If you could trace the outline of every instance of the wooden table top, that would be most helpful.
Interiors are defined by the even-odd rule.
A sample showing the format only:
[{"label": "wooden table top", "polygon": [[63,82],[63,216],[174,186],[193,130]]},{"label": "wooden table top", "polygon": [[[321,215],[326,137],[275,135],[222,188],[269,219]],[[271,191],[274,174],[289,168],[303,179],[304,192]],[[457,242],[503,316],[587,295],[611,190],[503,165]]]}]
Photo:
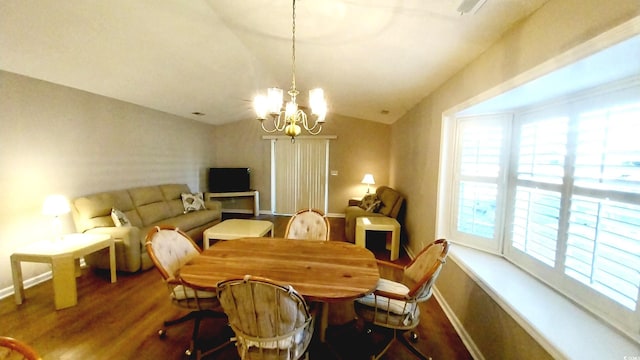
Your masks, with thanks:
[{"label": "wooden table top", "polygon": [[186,282],[194,286],[214,290],[218,282],[231,278],[237,278],[249,275],[265,277],[277,282],[291,285],[309,301],[323,301],[327,302],[356,299],[373,291],[379,279],[379,273],[375,257],[369,250],[347,242],[297,240],[274,238],[245,238],[228,241],[220,241],[194,258],[180,269],[180,277]]}]

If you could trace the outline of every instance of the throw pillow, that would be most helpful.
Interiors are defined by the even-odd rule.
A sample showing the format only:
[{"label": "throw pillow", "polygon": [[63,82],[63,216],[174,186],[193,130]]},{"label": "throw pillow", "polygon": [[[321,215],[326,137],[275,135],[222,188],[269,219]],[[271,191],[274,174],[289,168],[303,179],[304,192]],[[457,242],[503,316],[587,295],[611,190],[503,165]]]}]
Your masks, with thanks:
[{"label": "throw pillow", "polygon": [[203,192],[191,194],[189,193],[182,193],[181,196],[184,208],[184,212],[187,213],[192,211],[205,210],[206,208],[204,203]]},{"label": "throw pillow", "polygon": [[114,223],[116,227],[131,226],[131,223],[127,217],[125,213],[117,209],[113,208],[111,212],[111,216]]},{"label": "throw pillow", "polygon": [[368,194],[363,197],[363,198],[360,204],[359,203],[359,207],[369,212],[376,212],[382,203],[381,202],[377,197],[376,194]]}]

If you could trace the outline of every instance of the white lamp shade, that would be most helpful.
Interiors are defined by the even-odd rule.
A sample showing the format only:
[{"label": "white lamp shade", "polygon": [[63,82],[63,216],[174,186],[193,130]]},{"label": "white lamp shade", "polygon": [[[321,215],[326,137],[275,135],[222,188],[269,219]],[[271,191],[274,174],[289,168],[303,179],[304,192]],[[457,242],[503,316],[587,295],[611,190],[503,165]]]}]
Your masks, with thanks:
[{"label": "white lamp shade", "polygon": [[258,119],[266,119],[269,108],[268,100],[266,96],[263,95],[259,95],[254,98],[254,107]]},{"label": "white lamp shade", "polygon": [[70,212],[70,207],[69,202],[65,196],[57,194],[49,195],[45,200],[43,205],[42,212],[44,215],[53,216],[59,216]]},{"label": "white lamp shade", "polygon": [[372,174],[365,174],[361,182],[361,183],[369,185],[371,185],[375,184],[375,182]]},{"label": "white lamp shade", "polygon": [[283,90],[279,88],[268,88],[268,102],[269,112],[273,114],[279,113],[282,107],[283,101]]}]

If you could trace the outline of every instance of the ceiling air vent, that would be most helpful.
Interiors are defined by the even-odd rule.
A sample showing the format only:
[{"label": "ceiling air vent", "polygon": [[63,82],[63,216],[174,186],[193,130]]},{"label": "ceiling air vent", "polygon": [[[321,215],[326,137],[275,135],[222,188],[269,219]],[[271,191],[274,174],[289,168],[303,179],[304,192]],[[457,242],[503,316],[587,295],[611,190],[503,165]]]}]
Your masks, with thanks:
[{"label": "ceiling air vent", "polygon": [[471,13],[475,14],[485,3],[488,0],[462,0],[462,1],[457,9],[457,11],[461,14]]}]

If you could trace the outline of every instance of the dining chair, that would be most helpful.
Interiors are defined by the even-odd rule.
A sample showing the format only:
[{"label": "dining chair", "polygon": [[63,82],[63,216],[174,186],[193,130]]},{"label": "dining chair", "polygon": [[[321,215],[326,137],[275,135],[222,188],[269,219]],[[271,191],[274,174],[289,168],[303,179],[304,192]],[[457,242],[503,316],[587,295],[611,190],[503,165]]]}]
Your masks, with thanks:
[{"label": "dining chair", "polygon": [[23,360],[40,360],[42,359],[38,354],[31,346],[20,340],[9,337],[4,336],[0,336],[0,359]]},{"label": "dining chair", "polygon": [[313,334],[314,324],[314,317],[302,296],[291,286],[278,284],[269,279],[247,275],[243,278],[228,279],[217,284],[217,293],[223,308],[228,317],[230,326],[235,333],[237,349],[241,359],[268,359],[291,360],[303,358],[308,359],[308,354],[307,350]]},{"label": "dining chair", "polygon": [[330,236],[330,227],[329,220],[321,210],[309,208],[300,210],[290,218],[285,231],[285,238],[294,239],[319,240],[329,240]]},{"label": "dining chair", "polygon": [[[432,296],[432,288],[447,258],[449,247],[448,241],[444,239],[439,239],[430,244],[421,251],[408,265],[404,266],[384,261],[377,260],[381,270],[388,268],[395,274],[394,279],[381,278],[373,293],[356,300],[354,304],[358,318],[364,320],[366,323],[385,328],[393,329],[393,337],[380,353],[373,355],[371,359],[379,359],[397,339],[422,360],[431,358],[424,355],[405,338],[404,333],[415,328],[419,324],[420,318],[419,303],[426,301]],[[412,341],[418,341],[417,336],[413,331],[410,335]]]},{"label": "dining chair", "polygon": [[[193,287],[183,281],[178,274],[180,268],[202,251],[187,234],[175,227],[169,226],[156,226],[149,231],[145,240],[145,245],[150,258],[161,275],[163,280],[167,287],[171,302],[180,308],[190,310],[188,314],[176,319],[165,321],[163,326],[167,327],[188,321],[195,320],[189,347],[184,353],[188,356],[194,356],[198,359],[207,354],[217,351],[230,343],[229,341],[203,353],[198,346],[198,336],[200,323],[203,318],[226,318],[216,294],[212,291],[205,291]],[[164,328],[158,332],[161,337],[167,336]]]}]

